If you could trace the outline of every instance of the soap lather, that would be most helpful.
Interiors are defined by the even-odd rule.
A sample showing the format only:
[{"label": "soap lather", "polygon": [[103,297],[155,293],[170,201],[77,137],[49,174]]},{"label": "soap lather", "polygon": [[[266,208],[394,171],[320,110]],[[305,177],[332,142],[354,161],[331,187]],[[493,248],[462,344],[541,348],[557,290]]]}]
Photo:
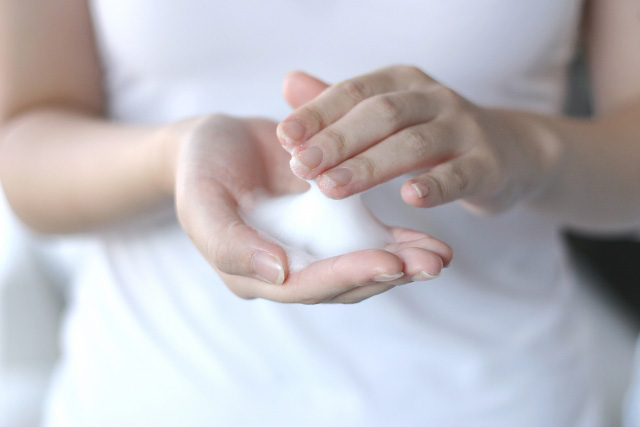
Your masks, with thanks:
[{"label": "soap lather", "polygon": [[358,195],[339,200],[330,199],[322,193],[315,182],[310,182],[311,186],[307,192],[276,197],[260,197],[252,210],[244,213],[245,222],[282,246],[286,250],[290,271],[299,271],[314,261],[366,249],[381,248],[393,240],[389,231],[369,210]]}]

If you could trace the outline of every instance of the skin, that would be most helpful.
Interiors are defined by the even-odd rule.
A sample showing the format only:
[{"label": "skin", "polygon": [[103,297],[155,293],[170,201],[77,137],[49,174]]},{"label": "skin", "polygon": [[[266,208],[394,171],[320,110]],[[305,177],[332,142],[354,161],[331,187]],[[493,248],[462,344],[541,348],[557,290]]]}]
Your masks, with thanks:
[{"label": "skin", "polygon": [[[627,231],[640,226],[640,193],[637,188],[640,177],[640,105],[637,101],[592,120],[577,120],[480,107],[471,103],[414,67],[393,66],[334,85],[320,96],[295,111],[278,126],[280,142],[292,155],[291,168],[301,178],[318,180],[319,186],[328,197],[339,199],[368,189],[405,173],[427,171],[402,185],[401,196],[407,204],[421,208],[428,208],[459,200],[475,213],[496,214],[522,202],[568,225],[591,231]],[[285,86],[310,84],[311,76],[300,73],[289,76]],[[296,140],[287,133],[293,122],[295,127],[292,134],[302,136]]]},{"label": "skin", "polygon": [[[274,123],[214,115],[154,127],[126,126],[103,119],[102,75],[92,36],[91,22],[85,1],[42,2],[38,0],[3,0],[0,4],[1,33],[0,46],[0,113],[4,122],[0,159],[0,177],[9,200],[17,214],[34,229],[54,233],[94,229],[143,212],[174,199],[182,227],[232,291],[244,298],[260,297],[285,302],[356,302],[418,277],[422,271],[435,275],[451,260],[451,249],[445,244],[418,232],[394,230],[397,241],[385,250],[363,251],[318,262],[298,274],[288,274],[283,249],[265,241],[242,223],[237,211],[246,201],[247,190],[266,183],[264,189],[275,194],[299,189],[300,184],[285,167],[289,157],[280,150],[277,155]],[[458,199],[477,212],[492,213],[523,203],[566,224],[591,230],[620,231],[639,226],[640,136],[640,51],[636,48],[640,33],[634,0],[591,0],[585,25],[598,117],[582,121],[520,112],[489,109],[474,105],[412,66],[394,66],[330,86],[301,72],[287,75],[283,94],[296,110],[279,127],[280,142],[296,157],[313,146],[323,153],[322,163],[308,170],[292,164],[295,173],[306,178],[318,177],[326,196],[340,198],[366,189],[408,171],[431,169],[402,187],[402,200],[415,207],[432,207]],[[294,120],[304,125],[304,136],[297,141],[287,137],[284,124]],[[352,178],[347,185],[334,186],[328,178],[339,169],[351,171]],[[243,154],[250,148],[261,155],[249,160],[256,166],[240,174],[231,166],[247,164]],[[397,281],[376,282],[399,274]],[[263,280],[280,283],[284,286],[271,286]]]},{"label": "skin", "polygon": [[[307,184],[292,173],[288,166],[290,156],[281,148],[275,135],[276,124],[262,119],[241,119],[213,114],[158,126],[126,125],[105,120],[101,67],[96,51],[87,3],[82,0],[43,2],[39,0],[3,0],[0,7],[0,89],[0,111],[3,123],[0,150],[0,175],[7,198],[20,218],[34,229],[46,233],[61,233],[91,230],[111,225],[130,216],[139,215],[174,201],[180,223],[189,237],[233,292],[243,298],[264,298],[281,302],[313,304],[324,302],[354,303],[408,282],[434,278],[451,260],[452,252],[449,246],[423,233],[395,228],[390,229],[395,241],[385,248],[368,250],[322,260],[297,273],[288,273],[285,250],[268,241],[242,222],[238,211],[250,201],[249,194],[258,189],[274,195],[305,190]],[[310,83],[292,101],[295,107],[311,100],[327,87],[322,84]]]},{"label": "skin", "polygon": [[[175,196],[179,220],[186,232],[201,252],[212,264],[233,292],[244,298],[258,297],[283,302],[317,303],[322,302],[356,302],[412,280],[425,280],[440,273],[443,263],[451,261],[451,248],[423,233],[395,228],[390,229],[396,241],[383,249],[361,251],[316,262],[300,272],[289,273],[285,262],[279,262],[279,271],[267,268],[279,259],[286,260],[286,253],[281,247],[265,240],[252,228],[244,224],[238,211],[250,207],[255,189],[271,195],[279,195],[306,189],[309,185],[294,176],[288,167],[289,155],[279,147],[275,134],[276,124],[267,120],[255,119],[235,119],[220,115],[189,120],[182,123],[189,131],[178,130],[180,135],[188,135],[184,143],[180,144],[175,179]],[[256,274],[268,282],[281,284],[286,276],[285,286],[273,286],[255,279]],[[434,272],[420,278],[421,271]],[[256,153],[250,157],[245,156],[247,152]]]},{"label": "skin", "polygon": [[[458,200],[477,213],[499,213],[521,202],[569,226],[595,232],[624,232],[640,226],[640,122],[640,26],[640,6],[632,0],[592,0],[588,4],[584,25],[596,112],[596,118],[584,120],[481,107],[470,102],[413,66],[393,66],[335,84],[312,101],[297,109],[278,126],[278,136],[284,147],[293,154],[291,169],[304,179],[318,179],[320,187],[328,197],[339,199],[363,191],[407,172],[424,171],[421,175],[405,183],[401,190],[402,199],[411,206],[426,208]],[[285,81],[285,96],[317,82],[309,75],[298,72],[289,74]]]}]

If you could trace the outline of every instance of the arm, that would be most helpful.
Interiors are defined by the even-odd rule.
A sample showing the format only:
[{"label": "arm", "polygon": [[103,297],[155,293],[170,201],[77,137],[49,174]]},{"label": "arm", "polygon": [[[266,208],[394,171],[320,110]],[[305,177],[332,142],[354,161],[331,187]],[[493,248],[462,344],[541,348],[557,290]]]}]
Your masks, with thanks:
[{"label": "arm", "polygon": [[[603,231],[620,231],[640,227],[640,119],[640,51],[637,47],[640,36],[636,5],[630,0],[592,0],[587,25],[590,61],[599,116],[591,120],[578,120],[513,111],[484,108],[474,105],[413,67],[392,67],[339,83],[296,111],[281,123],[278,130],[281,142],[295,156],[291,167],[297,175],[309,179],[317,177],[326,195],[339,198],[364,190],[401,174],[428,168],[428,172],[404,184],[401,191],[404,202],[417,207],[431,207],[459,199],[471,209],[485,213],[498,212],[522,202],[571,226]],[[301,73],[292,73],[285,82],[285,96],[291,98],[294,87],[303,86],[314,79]]]},{"label": "arm", "polygon": [[591,86],[595,110],[595,118],[583,122],[579,121],[558,120],[554,126],[565,147],[564,162],[559,165],[561,169],[554,183],[538,202],[540,207],[550,212],[559,210],[567,223],[589,229],[623,231],[627,228],[637,228],[640,224],[640,119],[640,26],[638,3],[631,0],[590,0],[587,4],[585,27]]},{"label": "arm", "polygon": [[[195,245],[234,293],[245,298],[263,298],[284,302],[356,302],[413,280],[424,280],[423,270],[435,276],[451,259],[451,248],[422,233],[393,229],[395,241],[386,248],[361,251],[316,262],[300,272],[288,272],[285,250],[243,223],[240,209],[248,193],[258,189],[268,194],[283,194],[301,190],[306,185],[292,175],[287,166],[289,155],[280,148],[275,135],[275,124],[263,120],[235,119],[220,115],[208,115],[155,127],[131,126],[109,121],[102,117],[103,102],[100,66],[93,42],[90,16],[85,0],[63,0],[56,2],[36,0],[2,0],[0,12],[1,26],[0,77],[0,107],[3,123],[0,151],[0,177],[12,207],[27,224],[41,231],[58,233],[89,229],[112,223],[174,197],[180,223]],[[317,85],[301,102],[314,97],[325,86]]]},{"label": "arm", "polygon": [[1,3],[0,15],[3,19],[1,38],[3,48],[0,60],[0,119],[3,123],[0,151],[0,177],[10,203],[22,220],[35,229],[47,232],[72,232],[107,224],[140,211],[168,198],[167,188],[162,176],[161,132],[153,128],[119,125],[108,122],[101,117],[103,108],[102,77],[100,65],[95,48],[87,2],[80,0],[65,0],[58,2],[46,2],[34,0],[8,0]]}]

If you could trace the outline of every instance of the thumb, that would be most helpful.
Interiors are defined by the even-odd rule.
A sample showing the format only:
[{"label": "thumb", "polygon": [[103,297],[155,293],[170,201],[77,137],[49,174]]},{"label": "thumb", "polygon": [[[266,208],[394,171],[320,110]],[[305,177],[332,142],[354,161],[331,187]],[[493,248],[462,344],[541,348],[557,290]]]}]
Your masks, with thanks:
[{"label": "thumb", "polygon": [[178,193],[176,202],[178,209],[178,217],[183,228],[199,250],[212,265],[224,273],[257,278],[272,284],[282,284],[288,275],[287,254],[279,245],[266,240],[254,229],[246,224],[239,212],[237,204],[225,191],[212,190],[202,194],[196,190],[192,191],[190,197]]},{"label": "thumb", "polygon": [[329,85],[318,79],[308,74],[301,71],[291,71],[285,76],[283,84],[283,95],[288,104],[295,109],[317,97],[320,93],[326,89]]}]

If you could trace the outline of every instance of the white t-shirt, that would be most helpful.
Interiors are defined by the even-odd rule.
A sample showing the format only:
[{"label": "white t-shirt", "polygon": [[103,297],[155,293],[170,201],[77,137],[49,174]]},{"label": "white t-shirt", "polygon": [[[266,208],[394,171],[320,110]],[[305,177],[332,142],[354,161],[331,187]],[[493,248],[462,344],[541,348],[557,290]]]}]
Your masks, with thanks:
[{"label": "white t-shirt", "polygon": [[[488,219],[474,216],[456,204],[425,210],[405,206],[399,195],[400,178],[366,193],[365,202],[384,223],[424,230],[454,247],[455,261],[437,280],[399,287],[356,305],[285,305],[262,300],[242,301],[230,292],[182,232],[171,209],[105,234],[101,253],[86,264],[76,277],[74,298],[65,327],[62,361],[49,399],[46,423],[51,426],[111,425],[124,426],[297,425],[382,426],[598,426],[598,403],[593,392],[581,321],[573,305],[557,224],[522,207]],[[559,114],[564,96],[566,67],[573,55],[582,0],[408,0],[238,1],[92,0],[93,17],[105,70],[110,116],[119,121],[161,123],[212,112],[282,119],[289,111],[280,95],[282,77],[290,69],[303,69],[327,81],[337,81],[395,63],[414,64],[475,103]]]}]

